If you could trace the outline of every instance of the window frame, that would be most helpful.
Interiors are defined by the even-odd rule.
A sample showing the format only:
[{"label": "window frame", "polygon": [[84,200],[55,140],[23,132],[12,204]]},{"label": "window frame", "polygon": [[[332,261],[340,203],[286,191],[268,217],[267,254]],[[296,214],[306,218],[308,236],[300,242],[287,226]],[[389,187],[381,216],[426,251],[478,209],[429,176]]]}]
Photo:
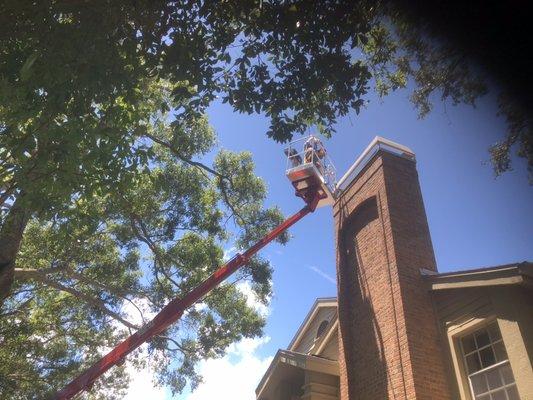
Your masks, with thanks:
[{"label": "window frame", "polygon": [[315,336],[315,341],[321,338],[327,330],[330,324],[330,320],[326,319],[325,319],[323,320],[322,320],[317,328],[317,330]]},{"label": "window frame", "polygon": [[[471,377],[487,373],[508,364],[512,372],[510,364],[509,357],[498,322],[496,318],[490,318],[477,323],[460,332],[455,335],[455,340],[456,348],[460,354],[461,362],[462,366],[461,371],[461,375],[466,381],[469,391],[469,395],[472,400],[476,400],[476,396]],[[506,359],[483,368],[480,355],[481,350],[491,347],[493,351],[496,360],[496,354],[494,348],[494,344],[502,343],[505,349]],[[484,329],[488,331],[488,327],[495,323],[499,333],[499,339],[492,341],[489,333],[489,343],[481,347],[477,347],[477,341],[475,338],[476,333]],[[470,373],[468,367],[467,356],[474,354],[477,353],[478,358],[481,368],[477,371]],[[513,383],[505,383],[500,374],[500,378],[503,384],[497,388],[491,389],[487,386],[488,390],[481,395],[491,395],[492,393],[514,386],[517,388],[516,380],[513,373]],[[464,348],[463,339],[470,335],[474,335],[474,340],[476,340],[476,348],[470,352],[466,352]],[[507,390],[503,390],[507,399]]]}]

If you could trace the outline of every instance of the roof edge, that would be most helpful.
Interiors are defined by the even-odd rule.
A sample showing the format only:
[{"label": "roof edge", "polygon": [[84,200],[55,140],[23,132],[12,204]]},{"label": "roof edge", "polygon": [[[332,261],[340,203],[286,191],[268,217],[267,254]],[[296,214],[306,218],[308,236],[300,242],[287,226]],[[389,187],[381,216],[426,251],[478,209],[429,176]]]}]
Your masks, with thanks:
[{"label": "roof edge", "polygon": [[[352,182],[355,177],[359,174],[378,151],[381,150],[388,152],[407,159],[415,160],[415,153],[410,148],[380,136],[376,136],[343,176],[339,180],[336,185],[336,191],[341,191]],[[346,181],[346,185],[342,186]]]},{"label": "roof edge", "polygon": [[277,366],[281,363],[287,363],[297,368],[301,368],[307,370],[315,371],[319,369],[318,366],[324,366],[328,369],[322,373],[324,373],[339,376],[338,361],[330,360],[326,358],[306,354],[287,350],[281,350],[280,348],[277,352],[257,386],[255,390],[256,396],[258,397],[267,385],[270,378]]},{"label": "roof edge", "polygon": [[505,265],[468,270],[443,273],[438,273],[421,269],[420,272],[424,280],[428,282],[430,286],[430,290],[438,290],[464,288],[470,287],[493,286],[501,285],[522,284],[530,286],[533,279],[533,263],[529,262],[520,262],[522,263],[505,264]]},{"label": "roof edge", "polygon": [[291,349],[295,345],[296,345],[301,337],[302,333],[304,332],[310,321],[313,317],[319,308],[324,306],[333,305],[330,303],[335,303],[337,306],[337,297],[324,297],[322,298],[317,298],[314,302],[312,306],[301,324],[286,349]]}]

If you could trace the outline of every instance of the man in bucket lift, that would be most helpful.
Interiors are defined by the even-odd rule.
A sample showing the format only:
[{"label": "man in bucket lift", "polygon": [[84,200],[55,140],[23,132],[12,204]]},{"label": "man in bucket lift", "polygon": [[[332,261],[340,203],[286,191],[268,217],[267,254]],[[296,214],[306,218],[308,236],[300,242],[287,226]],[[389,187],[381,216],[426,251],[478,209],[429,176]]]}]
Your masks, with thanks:
[{"label": "man in bucket lift", "polygon": [[321,161],[326,155],[326,151],[322,143],[319,139],[314,136],[310,136],[307,140],[304,145],[304,159],[305,163],[309,163],[313,162],[319,171],[322,176],[324,175],[324,167]]}]

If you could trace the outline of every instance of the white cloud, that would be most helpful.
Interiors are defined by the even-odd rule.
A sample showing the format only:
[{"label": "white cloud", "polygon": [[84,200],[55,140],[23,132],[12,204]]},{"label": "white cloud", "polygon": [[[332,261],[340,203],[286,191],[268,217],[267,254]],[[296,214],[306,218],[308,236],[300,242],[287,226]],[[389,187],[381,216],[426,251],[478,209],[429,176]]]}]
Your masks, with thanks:
[{"label": "white cloud", "polygon": [[308,268],[310,269],[328,281],[334,284],[336,284],[337,283],[335,278],[324,272],[322,270],[315,266],[309,266]]},{"label": "white cloud", "polygon": [[267,369],[273,358],[272,356],[262,358],[256,354],[256,350],[262,345],[268,342],[270,338],[266,337],[264,338],[244,339],[236,344],[230,346],[227,355],[220,359],[212,359],[200,362],[198,370],[205,380],[196,390],[184,399],[188,400],[223,399],[242,400],[255,400],[255,389],[261,378]]},{"label": "white cloud", "polygon": [[[228,348],[227,354],[222,358],[201,361],[198,365],[198,371],[204,378],[203,382],[194,392],[177,397],[186,400],[200,400],[215,398],[238,400],[255,400],[255,389],[257,385],[273,359],[271,356],[263,358],[256,354],[257,349],[269,341],[269,337],[262,338],[244,339]],[[126,361],[126,368],[131,380],[124,400],[165,400],[171,398],[166,388],[156,386],[153,382],[154,373],[147,362],[145,367],[137,370],[130,362]],[[256,310],[263,316],[268,316],[269,308],[260,302],[253,291],[248,281],[239,282],[236,286],[245,296],[248,305]],[[132,304],[124,303],[123,310],[127,319],[136,324],[143,324],[138,311]],[[147,303],[137,299],[136,304],[142,311],[147,321],[154,317],[154,313],[149,312]],[[141,346],[140,359],[149,359],[145,346]],[[198,303],[195,307],[201,309],[205,307],[205,303]]]},{"label": "white cloud", "polygon": [[125,301],[122,307],[122,310],[125,314],[125,318],[130,322],[134,324],[139,326],[143,325],[143,316],[145,321],[145,323],[151,320],[157,313],[150,310],[148,299],[140,298],[137,299],[133,299],[133,303],[128,301]]},{"label": "white cloud", "polygon": [[[127,356],[125,363],[127,373],[130,378],[130,383],[125,396],[123,400],[143,400],[147,399],[154,400],[166,400],[166,392],[165,388],[156,386],[153,382],[154,372],[147,361],[145,366],[136,369]],[[133,299],[134,305],[130,302],[124,302],[122,309],[125,319],[134,324],[139,326],[143,325],[143,315],[146,323],[154,317],[156,313],[151,311],[147,299]],[[142,345],[139,350],[139,359],[149,360],[146,345]],[[113,325],[119,330],[125,331],[126,329],[119,321],[112,321]],[[103,347],[102,351],[106,353],[112,349]]]},{"label": "white cloud", "polygon": [[[154,400],[166,400],[166,392],[165,388],[156,386],[153,382],[154,373],[152,369],[148,366],[138,369],[135,368],[130,362],[126,362],[126,369],[130,377],[130,383],[124,400],[143,400],[147,399]],[[147,359],[149,357],[146,350],[146,346],[143,346],[140,357]]]},{"label": "white cloud", "polygon": [[227,261],[237,253],[237,248],[234,246],[224,250],[223,256],[223,260],[226,262]]},{"label": "white cloud", "polygon": [[251,285],[249,281],[244,281],[237,283],[236,287],[246,298],[247,305],[252,308],[256,310],[260,315],[264,317],[268,316],[270,310],[267,305],[263,304],[257,297],[255,293],[252,289]]}]

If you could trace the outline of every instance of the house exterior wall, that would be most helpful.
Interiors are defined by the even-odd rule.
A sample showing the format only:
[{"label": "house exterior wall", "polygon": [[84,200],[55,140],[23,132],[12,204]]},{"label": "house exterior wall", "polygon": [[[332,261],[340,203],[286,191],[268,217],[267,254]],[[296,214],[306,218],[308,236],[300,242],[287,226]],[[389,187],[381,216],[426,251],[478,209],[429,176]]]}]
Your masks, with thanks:
[{"label": "house exterior wall", "polygon": [[291,400],[300,395],[301,391],[301,387],[300,382],[289,380],[284,380],[279,382],[277,386],[275,391],[274,398],[278,400]]},{"label": "house exterior wall", "polygon": [[299,398],[302,400],[338,400],[339,377],[312,371],[306,371],[305,378],[305,382],[303,386],[304,394]]},{"label": "house exterior wall", "polygon": [[414,161],[380,150],[338,198],[334,207],[334,212],[337,246],[337,268],[338,290],[340,390],[342,400],[371,399],[451,399],[441,339],[430,296],[423,284],[419,269],[437,270]]},{"label": "house exterior wall", "polygon": [[519,393],[522,400],[533,400],[533,371],[532,367],[533,353],[533,296],[531,291],[518,287],[513,290],[512,286],[491,291],[491,296],[495,309],[499,325],[506,348]]},{"label": "house exterior wall", "polygon": [[319,326],[322,321],[326,320],[331,321],[336,313],[336,307],[322,307],[317,313],[314,317],[306,331],[300,340],[291,350],[304,354],[308,354],[313,347],[316,340],[316,334]]},{"label": "house exterior wall", "polygon": [[[460,345],[460,338],[497,320],[521,400],[533,400],[533,372],[532,368],[533,342],[533,299],[531,287],[515,284],[497,284],[493,286],[479,286],[432,290],[431,294],[440,332],[445,344],[444,359],[451,384],[451,395],[453,399],[464,400],[472,400],[471,394]],[[313,368],[309,370],[302,370],[300,374],[287,372],[278,374],[269,381],[271,397],[257,397],[263,400],[292,400],[296,398],[308,400],[339,400],[339,380],[338,373],[326,368]],[[313,315],[303,333],[301,341],[308,336],[315,337],[318,324],[314,323],[317,319],[321,321],[325,315],[334,315],[331,324],[315,347],[316,355],[321,359],[337,361],[339,357],[338,318],[331,310],[337,307],[326,307]],[[380,400],[387,397],[375,397]]]},{"label": "house exterior wall", "polygon": [[[334,208],[338,294],[336,307],[332,298],[318,299],[293,338],[283,365],[270,368],[257,391],[259,400],[294,398],[310,400],[366,400],[399,399],[473,400],[459,343],[461,337],[497,321],[521,400],[533,400],[533,307],[532,284],[533,270],[523,270],[525,263],[473,270],[468,274],[438,274],[414,159],[411,152],[401,146],[393,146],[393,154],[382,147],[374,153],[372,143],[349,172],[354,175],[364,163],[363,168],[338,196]],[[499,364],[483,363],[485,369],[475,374],[507,370],[507,361],[498,355]],[[326,332],[317,339],[317,329],[323,320],[331,321]],[[503,379],[509,390],[514,390],[513,382]],[[499,350],[501,345],[499,335],[496,340]]]},{"label": "house exterior wall", "polygon": [[339,356],[339,350],[338,333],[334,333],[332,337],[326,345],[319,355],[328,359],[334,360],[338,360]]},{"label": "house exterior wall", "polygon": [[[305,378],[305,383],[303,387],[304,394],[301,396],[301,400],[339,400],[339,377],[337,376],[325,373],[327,371],[306,371]],[[322,349],[317,355],[323,358],[334,360],[338,360],[339,348],[338,339],[338,335],[335,333],[330,336]]]},{"label": "house exterior wall", "polygon": [[532,367],[533,351],[533,298],[531,290],[518,285],[508,285],[504,286],[496,286],[434,291],[432,295],[439,321],[441,332],[447,343],[449,369],[453,376],[453,392],[454,398],[465,400],[472,400],[466,372],[460,349],[459,339],[466,334],[496,320],[502,336],[510,364],[521,400],[533,400],[533,371]]},{"label": "house exterior wall", "polygon": [[[256,391],[257,400],[292,400],[296,399],[309,400],[339,400],[338,347],[337,322],[337,307],[335,301],[330,301],[333,305],[315,305],[318,309],[313,308],[304,322],[301,328],[285,353],[278,352]],[[322,334],[316,339],[317,330],[320,324],[324,320],[330,321]]]}]

